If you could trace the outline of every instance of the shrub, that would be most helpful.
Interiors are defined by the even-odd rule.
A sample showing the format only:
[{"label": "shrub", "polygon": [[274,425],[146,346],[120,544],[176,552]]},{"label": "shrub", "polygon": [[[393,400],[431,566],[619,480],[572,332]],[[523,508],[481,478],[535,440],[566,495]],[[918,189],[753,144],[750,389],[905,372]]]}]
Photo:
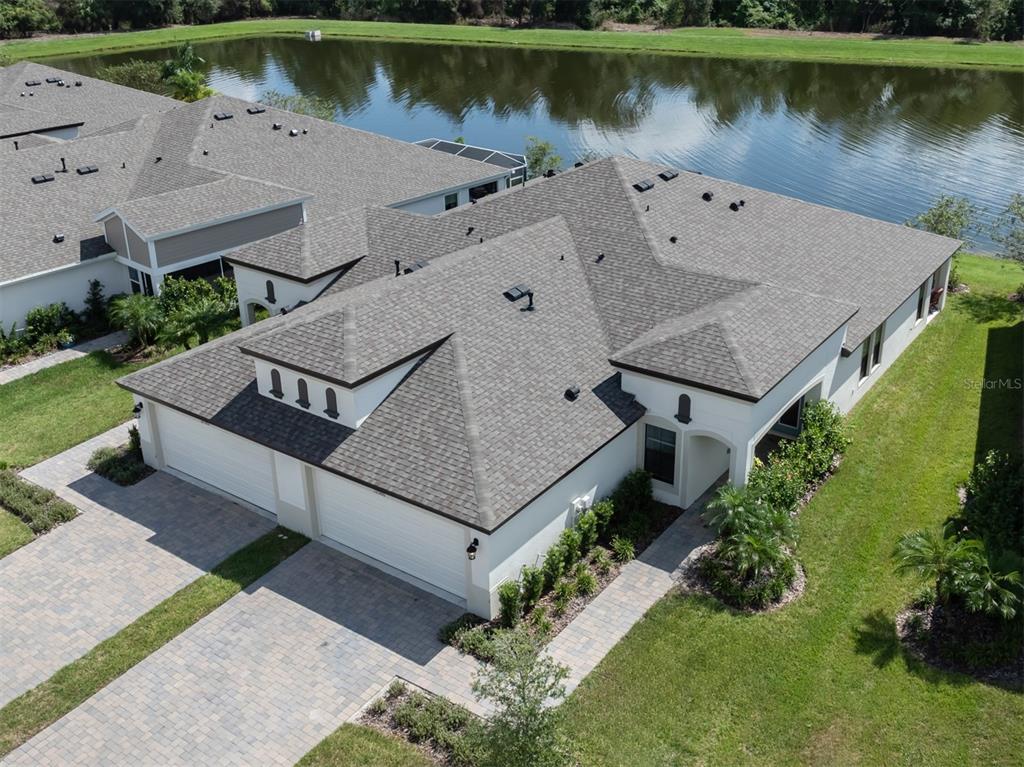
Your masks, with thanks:
[{"label": "shrub", "polygon": [[576,584],[574,580],[564,579],[557,584],[554,590],[554,605],[555,609],[559,614],[564,613],[569,603],[576,595]]},{"label": "shrub", "polygon": [[150,474],[153,470],[145,464],[141,448],[141,440],[137,426],[132,426],[129,430],[129,443],[120,447],[102,447],[94,451],[87,464],[88,468],[103,477],[123,486],[133,485]]},{"label": "shrub", "polygon": [[612,495],[612,502],[616,519],[627,519],[638,516],[647,517],[652,513],[654,506],[652,479],[651,474],[641,469],[637,469],[626,475],[616,488]]},{"label": "shrub", "polygon": [[539,605],[530,613],[529,620],[537,636],[542,640],[549,636],[553,628],[551,621],[547,616],[547,612],[543,605]]},{"label": "shrub", "polygon": [[51,491],[25,481],[12,471],[7,469],[0,471],[0,505],[22,519],[35,534],[46,532],[58,524],[73,519],[77,514],[77,510],[70,504],[58,497]]},{"label": "shrub", "polygon": [[509,580],[499,585],[498,594],[500,606],[500,624],[506,628],[512,628],[518,623],[523,613],[523,595],[518,581]]},{"label": "shrub", "polygon": [[602,575],[606,575],[611,569],[612,561],[608,551],[602,548],[598,548],[593,555],[592,562],[595,570]]},{"label": "shrub", "polygon": [[995,548],[1024,552],[1024,474],[1020,462],[1012,460],[1007,454],[990,450],[973,468],[965,485],[967,499],[961,512],[951,520],[959,530],[959,535],[984,538]]},{"label": "shrub", "polygon": [[[794,509],[806,492],[808,482],[804,472],[795,460],[791,460],[784,451],[773,451],[767,464],[755,458],[754,464],[748,476],[747,487],[767,503],[777,508]],[[784,443],[789,446],[795,443]]]},{"label": "shrub", "polygon": [[780,561],[775,569],[765,570],[756,578],[743,577],[729,560],[716,556],[707,556],[700,561],[699,571],[716,595],[724,601],[737,607],[759,609],[779,601],[796,578],[796,565],[792,557],[787,557]]},{"label": "shrub", "polygon": [[598,534],[601,535],[605,534],[614,515],[615,509],[613,502],[609,497],[596,502],[592,507],[591,511],[595,516],[597,524]]},{"label": "shrub", "polygon": [[612,549],[614,558],[621,563],[629,562],[635,558],[635,548],[632,541],[626,538],[617,535],[611,542]]},{"label": "shrub", "polygon": [[575,573],[575,582],[576,592],[581,596],[588,596],[596,591],[598,584],[597,580],[593,573],[586,567],[585,563],[580,562]]},{"label": "shrub", "polygon": [[367,708],[367,713],[373,717],[381,717],[388,711],[388,702],[383,698],[376,698]]},{"label": "shrub", "polygon": [[539,600],[543,594],[544,584],[544,573],[540,568],[527,565],[522,568],[520,576],[520,582],[522,586],[522,595],[524,612],[529,611]]},{"label": "shrub", "polygon": [[810,480],[816,480],[826,475],[831,468],[834,458],[845,453],[850,441],[846,431],[845,420],[834,404],[827,400],[818,400],[804,408],[801,416],[802,424],[800,433],[796,441],[797,449],[802,455]]},{"label": "shrub", "polygon": [[565,556],[560,544],[556,543],[550,547],[546,553],[542,568],[544,575],[544,588],[549,590],[554,587],[564,571],[564,564]]},{"label": "shrub", "polygon": [[438,638],[442,643],[451,645],[458,646],[458,638],[461,633],[480,624],[483,621],[477,616],[468,612],[463,614],[456,619],[444,625],[439,629]]},{"label": "shrub", "polygon": [[580,541],[580,550],[582,555],[586,555],[593,547],[597,543],[598,535],[598,522],[595,514],[592,510],[588,510],[581,514],[576,524],[576,529],[579,535]]},{"label": "shrub", "polygon": [[490,660],[493,656],[493,639],[484,626],[480,625],[463,631],[457,635],[456,646],[462,652],[484,661]]},{"label": "shrub", "polygon": [[45,347],[50,348],[56,346],[55,339],[60,332],[71,327],[76,323],[77,317],[65,303],[61,302],[32,308],[26,315],[24,336],[26,343],[33,346],[45,339],[53,339],[46,342]]},{"label": "shrub", "polygon": [[163,322],[163,314],[159,301],[154,297],[138,293],[117,298],[111,303],[110,312],[110,319],[113,326],[127,330],[131,335],[133,341],[139,345],[146,346],[153,341]]},{"label": "shrub", "polygon": [[559,543],[563,556],[563,570],[567,572],[574,566],[581,556],[581,537],[578,531],[572,528],[568,528],[562,532],[559,539]]},{"label": "shrub", "polygon": [[406,684],[397,678],[391,682],[386,692],[386,695],[388,699],[392,700],[397,698],[404,694],[406,690]]}]

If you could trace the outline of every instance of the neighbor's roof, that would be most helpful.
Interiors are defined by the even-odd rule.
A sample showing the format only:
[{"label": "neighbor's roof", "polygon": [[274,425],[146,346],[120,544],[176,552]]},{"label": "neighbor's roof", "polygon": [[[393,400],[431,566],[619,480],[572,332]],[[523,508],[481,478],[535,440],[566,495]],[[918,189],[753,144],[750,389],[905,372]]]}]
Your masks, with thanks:
[{"label": "neighbor's roof", "polygon": [[[80,133],[85,135],[121,122],[130,117],[170,109],[178,103],[172,99],[30,62],[24,61],[0,69],[0,138],[80,124]],[[63,80],[64,86],[46,81],[55,78]],[[4,149],[13,149],[13,142],[4,140]],[[39,82],[39,86],[28,86],[28,82]]]}]

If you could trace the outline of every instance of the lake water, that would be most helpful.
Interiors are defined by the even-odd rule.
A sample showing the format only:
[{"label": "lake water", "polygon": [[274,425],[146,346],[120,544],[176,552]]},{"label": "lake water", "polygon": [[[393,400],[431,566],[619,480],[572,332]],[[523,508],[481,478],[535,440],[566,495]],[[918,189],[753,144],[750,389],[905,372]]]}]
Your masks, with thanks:
[{"label": "lake water", "polygon": [[[405,140],[464,137],[466,142],[521,152],[530,134],[551,141],[568,164],[582,155],[620,153],[688,169],[898,223],[926,209],[938,194],[965,196],[984,209],[983,224],[1004,208],[1012,191],[1024,192],[1024,73],[695,58],[677,56],[334,40],[312,43],[296,38],[273,37],[204,43],[195,49],[206,61],[213,89],[254,101],[267,89],[316,95],[333,101],[338,122]],[[168,58],[171,49],[50,60],[46,63],[89,75],[105,64],[132,58]],[[982,225],[971,239],[983,249],[992,245]]]}]

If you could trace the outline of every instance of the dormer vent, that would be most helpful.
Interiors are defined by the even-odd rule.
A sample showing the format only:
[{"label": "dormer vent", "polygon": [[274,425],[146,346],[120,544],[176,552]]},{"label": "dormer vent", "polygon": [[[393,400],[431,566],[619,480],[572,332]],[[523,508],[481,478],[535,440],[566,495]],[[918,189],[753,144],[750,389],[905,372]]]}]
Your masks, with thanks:
[{"label": "dormer vent", "polygon": [[98,166],[92,165],[87,165],[76,168],[76,173],[79,175],[87,175],[92,174],[98,172]]},{"label": "dormer vent", "polygon": [[701,195],[702,200],[706,202],[712,201],[714,196],[713,193],[714,192],[706,191]]},{"label": "dormer vent", "polygon": [[658,174],[659,178],[666,182],[676,178],[679,175],[676,171],[669,169],[663,171]]},{"label": "dormer vent", "polygon": [[248,114],[253,115],[264,113],[267,109],[265,107],[255,106],[251,106],[246,109]]},{"label": "dormer vent", "polygon": [[654,188],[654,183],[649,179],[643,179],[633,184],[633,188],[637,191],[641,193],[648,191]]},{"label": "dormer vent", "polygon": [[54,180],[54,176],[51,174],[41,174],[32,177],[31,179],[33,184],[42,184],[47,182],[51,182]]},{"label": "dormer vent", "polygon": [[524,284],[518,284],[506,290],[503,294],[509,301],[515,302],[531,292],[530,288]]},{"label": "dormer vent", "polygon": [[233,118],[233,114],[225,112],[214,113],[214,120],[221,121],[228,120]]},{"label": "dormer vent", "polygon": [[26,81],[25,84],[28,87],[36,87],[42,84],[41,83],[41,82],[37,80],[29,80],[31,81]]},{"label": "dormer vent", "polygon": [[565,390],[564,395],[566,400],[570,401],[575,401],[578,399],[580,392],[580,387],[574,384]]},{"label": "dormer vent", "polygon": [[429,263],[425,261],[421,260],[416,262],[411,266],[407,267],[403,270],[403,274],[409,274],[419,270],[425,267]]},{"label": "dormer vent", "polygon": [[46,78],[46,83],[51,84],[55,84],[60,82],[60,78],[58,77],[49,77],[51,78]]}]

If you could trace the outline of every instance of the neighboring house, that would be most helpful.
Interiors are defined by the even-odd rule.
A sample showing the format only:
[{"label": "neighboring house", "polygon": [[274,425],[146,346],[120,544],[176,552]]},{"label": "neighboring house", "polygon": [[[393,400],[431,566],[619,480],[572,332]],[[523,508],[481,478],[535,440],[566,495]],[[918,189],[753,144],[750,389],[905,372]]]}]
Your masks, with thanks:
[{"label": "neighboring house", "polygon": [[[63,300],[74,309],[81,309],[89,280],[100,279],[109,294],[131,291],[158,295],[164,276],[212,276],[226,271],[222,258],[246,243],[305,225],[319,226],[354,215],[365,206],[388,206],[424,213],[438,213],[509,187],[519,168],[431,149],[219,95],[189,105],[28,62],[0,70],[0,200],[4,213],[4,240],[0,248],[0,324],[22,324],[26,311],[40,304]],[[291,302],[280,300],[242,265],[237,274],[244,323],[259,305],[273,313],[307,297],[304,291]]]},{"label": "neighboring house", "polygon": [[[539,558],[577,514],[639,465],[652,473],[658,498],[687,508],[723,478],[743,484],[765,435],[797,431],[802,403],[825,397],[848,410],[943,306],[951,256],[960,242],[721,181],[624,158],[599,161],[432,216],[370,204],[345,205],[231,252],[241,293],[273,292],[275,302],[302,305],[122,379],[137,401],[146,462],[275,515],[277,520],[489,617],[497,611],[497,586]],[[273,192],[279,206],[316,204],[288,196],[300,187],[289,178]]]}]

